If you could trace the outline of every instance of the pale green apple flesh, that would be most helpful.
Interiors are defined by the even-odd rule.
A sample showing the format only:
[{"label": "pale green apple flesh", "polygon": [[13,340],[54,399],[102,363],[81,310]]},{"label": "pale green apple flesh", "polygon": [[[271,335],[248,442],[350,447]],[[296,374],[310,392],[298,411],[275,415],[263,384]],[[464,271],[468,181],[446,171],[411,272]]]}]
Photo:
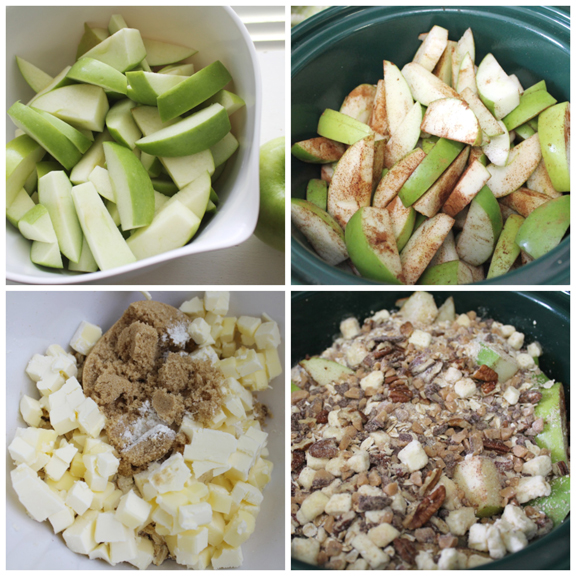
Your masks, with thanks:
[{"label": "pale green apple flesh", "polygon": [[498,375],[498,380],[502,383],[507,381],[515,375],[519,368],[517,361],[500,346],[496,344],[492,343],[479,342],[475,347],[476,362],[480,365],[485,365],[494,370]]},{"label": "pale green apple flesh", "polygon": [[456,184],[442,208],[443,212],[453,217],[464,209],[484,186],[490,178],[490,174],[480,161],[476,160],[468,166]]},{"label": "pale green apple flesh", "polygon": [[351,145],[373,134],[373,130],[368,126],[346,115],[331,109],[326,109],[322,114],[319,120],[317,131],[320,136],[345,144]]},{"label": "pale green apple flesh", "polygon": [[487,136],[491,138],[499,135],[504,134],[504,129],[487,108],[479,97],[468,87],[461,92],[461,97],[466,101],[477,118],[481,129]]},{"label": "pale green apple flesh", "polygon": [[453,230],[450,230],[443,242],[435,254],[428,267],[436,266],[448,262],[454,261],[459,259],[456,249]]},{"label": "pale green apple flesh", "polygon": [[183,76],[191,76],[194,72],[194,65],[190,63],[189,64],[171,65],[166,66],[159,70],[158,73],[165,74],[173,74]]},{"label": "pale green apple flesh", "polygon": [[24,237],[30,240],[48,243],[57,243],[57,238],[50,217],[48,210],[44,205],[37,204],[18,221],[18,229]]},{"label": "pale green apple flesh", "polygon": [[454,299],[450,295],[438,309],[438,313],[435,320],[435,323],[446,322],[453,322],[456,318]]},{"label": "pale green apple flesh", "polygon": [[408,241],[414,229],[414,225],[416,217],[416,210],[412,207],[404,207],[401,201],[398,197],[395,197],[386,207],[390,215],[393,231],[396,241],[398,251],[401,251]]},{"label": "pale green apple flesh", "polygon": [[458,81],[458,76],[462,62],[466,54],[469,54],[473,64],[475,60],[475,43],[472,31],[469,27],[457,43],[452,55],[452,86],[456,88]]},{"label": "pale green apple flesh", "polygon": [[557,102],[544,88],[533,92],[525,93],[521,96],[519,105],[506,116],[502,120],[509,131],[515,129],[519,126],[527,122],[538,115],[543,111],[553,105]]},{"label": "pale green apple flesh", "polygon": [[83,55],[98,44],[108,36],[103,37],[98,33],[96,29],[92,28],[88,23],[84,23],[84,33],[78,46],[76,57],[77,61]]},{"label": "pale green apple flesh", "polygon": [[510,208],[525,218],[537,208],[550,200],[550,197],[545,194],[531,190],[527,188],[522,187],[506,196],[500,199],[500,203]]},{"label": "pale green apple flesh", "polygon": [[136,145],[136,141],[142,137],[142,133],[136,124],[132,115],[131,111],[137,104],[129,99],[123,99],[113,105],[107,113],[105,121],[109,132],[116,142],[133,150]]},{"label": "pale green apple flesh", "polygon": [[492,54],[488,54],[479,65],[476,77],[478,92],[480,97],[486,106],[498,121],[503,118],[518,106],[520,101],[520,96],[517,88],[515,84],[508,76]]},{"label": "pale green apple flesh", "polygon": [[458,43],[449,39],[447,45],[441,57],[432,72],[436,76],[443,82],[450,87],[452,87],[452,57]]},{"label": "pale green apple flesh", "polygon": [[178,187],[172,180],[163,178],[155,178],[151,179],[154,189],[155,190],[163,194],[168,196],[172,196],[179,191]]},{"label": "pale green apple flesh", "polygon": [[347,115],[367,125],[371,117],[376,93],[376,88],[371,84],[361,84],[352,90],[345,98],[340,108],[340,113]]},{"label": "pale green apple flesh", "polygon": [[308,163],[313,163],[322,164],[335,162],[339,161],[346,150],[346,146],[340,143],[324,137],[319,137],[297,142],[291,147],[291,153],[298,159]]},{"label": "pale green apple flesh", "polygon": [[61,120],[52,114],[32,107],[33,109],[51,124],[60,132],[66,136],[78,149],[84,155],[91,146],[93,142],[81,132],[69,124]]},{"label": "pale green apple flesh", "polygon": [[433,297],[430,293],[422,291],[416,291],[409,297],[396,302],[396,306],[401,307],[400,312],[404,318],[414,324],[419,323],[426,325],[432,324],[435,320],[438,314],[438,309]]},{"label": "pale green apple flesh", "polygon": [[526,183],[526,187],[532,190],[546,194],[551,198],[557,198],[563,195],[555,189],[548,174],[544,160],[542,159],[532,174],[531,174]]},{"label": "pale green apple flesh", "polygon": [[421,128],[424,132],[454,141],[460,142],[474,146],[480,145],[482,141],[482,132],[478,121],[474,113],[466,102],[458,98],[445,98],[436,100],[429,105],[423,118]]},{"label": "pale green apple flesh", "polygon": [[103,147],[104,142],[112,141],[113,139],[107,130],[97,135],[92,145],[88,151],[74,167],[70,174],[70,181],[74,184],[81,184],[89,181],[89,177],[96,166],[100,166],[104,167],[105,163],[105,157]]},{"label": "pale green apple flesh", "polygon": [[170,198],[167,197],[166,207],[175,202],[178,202],[194,213],[201,220],[206,211],[211,192],[211,183],[209,174],[206,171],[205,173],[179,191]]},{"label": "pale green apple flesh", "polygon": [[37,93],[45,88],[53,81],[53,77],[49,75],[36,66],[17,56],[16,61],[19,69],[24,79],[33,90]]},{"label": "pale green apple flesh", "polygon": [[162,208],[170,199],[170,197],[160,193],[155,190],[154,194],[155,203],[154,210],[155,217]]},{"label": "pale green apple flesh", "polygon": [[50,172],[55,171],[63,170],[63,168],[58,162],[50,161],[46,161],[42,162],[38,162],[36,165],[37,179],[38,181],[41,177]]},{"label": "pale green apple flesh", "polygon": [[569,158],[570,130],[570,102],[564,102],[548,108],[538,116],[538,135],[546,168],[552,183],[557,192],[570,192],[570,162]]},{"label": "pale green apple flesh", "polygon": [[78,272],[82,272],[86,273],[95,272],[98,270],[98,265],[95,260],[93,256],[88,243],[84,236],[82,246],[81,255],[79,261],[76,263],[69,261],[68,266],[68,270]]},{"label": "pale green apple flesh", "polygon": [[146,60],[150,66],[164,66],[169,64],[173,64],[196,54],[199,51],[188,47],[145,38],[142,38],[146,53]]},{"label": "pale green apple flesh", "polygon": [[458,98],[458,93],[452,88],[444,83],[436,76],[417,63],[412,62],[405,65],[402,69],[402,74],[408,85],[414,99],[419,102],[424,106],[428,106],[435,100],[446,98]]},{"label": "pale green apple flesh", "polygon": [[454,471],[453,480],[464,493],[466,498],[475,509],[477,517],[481,518],[493,516],[502,510],[500,492],[502,488],[500,475],[494,463],[491,459],[480,456],[473,456],[458,463]]},{"label": "pale green apple flesh", "polygon": [[9,141],[6,146],[6,207],[9,208],[23,187],[30,174],[35,170],[36,165],[44,156],[46,152],[42,146],[26,134]]},{"label": "pale green apple flesh", "polygon": [[115,196],[108,170],[100,166],[96,166],[89,176],[89,180],[94,186],[98,192],[102,197],[115,203]]},{"label": "pale green apple flesh", "polygon": [[126,76],[111,66],[103,62],[90,58],[85,57],[77,61],[68,72],[67,76],[77,82],[95,85],[107,90],[122,94],[126,94],[127,86]]},{"label": "pale green apple flesh", "polygon": [[336,362],[316,357],[301,361],[300,364],[320,386],[325,386],[340,381],[343,376],[355,373],[351,369]]},{"label": "pale green apple flesh", "polygon": [[383,160],[385,167],[390,168],[414,149],[420,136],[421,124],[423,124],[423,112],[421,104],[416,102],[405,116],[403,120],[395,132],[385,146]]},{"label": "pale green apple flesh", "polygon": [[73,84],[75,82],[67,77],[67,73],[71,68],[71,66],[68,66],[56,76],[53,79],[48,85],[37,93],[26,105],[32,105],[38,98],[47,93],[53,90],[64,86]]},{"label": "pale green apple flesh", "polygon": [[473,280],[471,272],[468,266],[461,261],[455,260],[429,267],[425,271],[419,279],[418,283],[424,285],[460,285],[471,284]]},{"label": "pale green apple flesh", "polygon": [[406,116],[413,107],[414,101],[408,85],[397,66],[390,61],[384,60],[383,66],[384,80],[384,95],[385,101],[384,110],[389,133],[393,136],[399,128]]},{"label": "pale green apple flesh", "polygon": [[327,201],[328,187],[326,182],[320,179],[313,179],[308,182],[306,194],[306,200],[316,205],[322,210],[326,211],[327,207]]},{"label": "pale green apple flesh", "polygon": [[213,96],[207,99],[202,105],[209,105],[217,103],[223,106],[226,110],[229,116],[245,106],[245,102],[239,95],[223,89],[219,91]]},{"label": "pale green apple flesh", "polygon": [[233,136],[232,132],[228,132],[222,139],[214,144],[210,148],[216,169],[223,164],[235,153],[239,146],[239,141]]},{"label": "pale green apple flesh", "polygon": [[62,259],[58,244],[57,242],[51,243],[46,243],[37,241],[33,241],[31,246],[30,257],[31,261],[35,264],[57,269],[63,269],[63,264]]},{"label": "pale green apple flesh", "polygon": [[520,253],[520,248],[515,241],[517,233],[524,221],[522,216],[512,214],[507,218],[497,244],[494,251],[487,276],[487,278],[492,278],[503,275],[509,271],[516,260]]},{"label": "pale green apple flesh", "polygon": [[440,59],[448,43],[448,30],[442,27],[435,25],[426,36],[415,55],[412,61],[419,64],[431,73]]},{"label": "pale green apple flesh", "polygon": [[13,226],[18,227],[18,223],[21,218],[35,206],[35,203],[27,192],[25,188],[21,188],[10,205],[6,210],[6,215],[8,220]]},{"label": "pale green apple flesh", "polygon": [[84,57],[96,59],[109,65],[122,73],[132,69],[138,65],[146,56],[146,50],[139,31],[135,29],[123,28],[107,38],[92,48],[84,54]]},{"label": "pale green apple flesh", "polygon": [[157,178],[162,172],[162,165],[158,158],[150,155],[144,152],[141,152],[140,160],[143,166],[151,178]]},{"label": "pale green apple flesh", "polygon": [[549,388],[542,387],[538,389],[543,396],[536,406],[534,412],[535,418],[544,418],[544,430],[539,434],[535,438],[537,445],[542,448],[550,450],[552,462],[557,462],[562,461],[568,464],[569,460],[568,454],[569,450],[568,435],[568,429],[566,419],[566,410],[564,389],[562,383],[556,382]]},{"label": "pale green apple flesh", "polygon": [[475,77],[474,63],[469,53],[467,53],[461,63],[458,75],[458,82],[456,90],[460,94],[465,90],[469,90],[475,94],[477,94],[477,89]]},{"label": "pale green apple flesh", "polygon": [[508,162],[511,142],[509,133],[505,125],[502,121],[496,121],[502,131],[503,134],[492,136],[489,143],[482,146],[482,151],[494,166],[504,167]]},{"label": "pale green apple flesh", "polygon": [[188,78],[184,76],[161,74],[143,71],[130,71],[126,73],[126,77],[128,84],[127,94],[131,100],[145,105],[156,106],[158,97],[182,82]]}]

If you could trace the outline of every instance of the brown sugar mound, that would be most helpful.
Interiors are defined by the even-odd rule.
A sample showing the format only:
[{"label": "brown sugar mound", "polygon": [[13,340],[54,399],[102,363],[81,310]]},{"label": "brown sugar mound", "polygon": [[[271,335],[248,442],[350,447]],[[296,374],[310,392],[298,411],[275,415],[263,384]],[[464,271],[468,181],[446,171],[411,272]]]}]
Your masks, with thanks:
[{"label": "brown sugar mound", "polygon": [[117,450],[121,458],[119,473],[129,475],[146,468],[150,463],[168,455],[175,450],[182,451],[182,438],[177,431],[186,413],[202,424],[206,424],[221,408],[223,401],[222,385],[224,378],[220,370],[207,361],[194,359],[187,355],[197,347],[187,333],[189,318],[174,307],[155,301],[144,301],[131,304],[123,315],[99,341],[85,360],[82,371],[82,384],[85,393],[98,403],[106,418],[106,431],[109,441]]}]

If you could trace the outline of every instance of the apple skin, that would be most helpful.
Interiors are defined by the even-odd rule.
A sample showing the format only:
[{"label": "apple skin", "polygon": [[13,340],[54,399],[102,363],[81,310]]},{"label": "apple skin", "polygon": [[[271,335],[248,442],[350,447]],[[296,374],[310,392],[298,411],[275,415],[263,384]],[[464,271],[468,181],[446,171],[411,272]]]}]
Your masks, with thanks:
[{"label": "apple skin", "polygon": [[508,272],[516,259],[520,253],[520,249],[515,240],[517,233],[524,221],[523,216],[513,214],[508,217],[505,223],[492,256],[492,260],[490,266],[487,276],[488,279],[502,275]]},{"label": "apple skin", "polygon": [[279,137],[264,144],[260,150],[260,207],[259,216],[255,231],[255,235],[263,242],[280,251],[284,252],[285,248],[285,137]]},{"label": "apple skin", "polygon": [[541,89],[527,94],[525,93],[521,96],[519,106],[502,119],[508,131],[512,130],[525,123],[537,116],[543,111],[558,102],[547,91]]},{"label": "apple skin", "polygon": [[471,284],[473,281],[471,272],[467,265],[458,260],[454,260],[430,267],[426,270],[418,280],[418,284],[429,285],[454,285]]},{"label": "apple skin", "polygon": [[538,118],[538,134],[545,165],[553,185],[558,192],[570,192],[570,182],[569,161],[567,151],[566,140],[570,138],[569,133],[570,106],[568,101],[551,107],[542,112]]},{"label": "apple skin", "polygon": [[40,145],[26,134],[24,134],[7,143],[6,148],[6,207],[8,208],[14,200],[38,162],[42,160],[46,152]]}]

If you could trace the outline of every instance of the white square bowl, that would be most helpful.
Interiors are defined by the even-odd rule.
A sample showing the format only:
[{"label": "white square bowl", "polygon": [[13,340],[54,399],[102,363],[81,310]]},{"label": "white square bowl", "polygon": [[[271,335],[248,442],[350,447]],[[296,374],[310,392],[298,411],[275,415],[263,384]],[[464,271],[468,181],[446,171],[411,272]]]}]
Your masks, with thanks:
[{"label": "white square bowl", "polygon": [[[20,398],[26,394],[38,399],[39,393],[24,371],[29,359],[36,353],[44,354],[47,346],[56,342],[67,349],[71,337],[82,319],[101,326],[105,332],[121,316],[130,303],[144,298],[140,292],[105,292],[85,291],[49,292],[7,292],[7,373],[6,421],[7,445],[12,441],[17,427],[26,426],[19,413]],[[272,415],[265,429],[269,434],[268,448],[274,467],[271,481],[264,490],[264,498],[254,533],[242,547],[244,557],[243,570],[284,570],[285,542],[285,461],[285,413],[284,376],[279,376],[271,383],[272,389],[258,394],[258,399],[270,408]],[[49,522],[39,523],[28,517],[11,485],[10,472],[15,466],[7,455],[7,473],[6,536],[8,569],[83,569],[132,569],[124,562],[113,567],[100,560],[90,560],[69,550],[60,535],[55,535]],[[285,370],[285,301],[283,292],[231,292],[229,315],[260,315],[265,311],[278,323],[282,337],[279,354]],[[178,292],[152,292],[153,299],[178,307],[182,302],[202,293]],[[161,569],[186,569],[172,561],[163,563]],[[152,564],[150,569],[160,569]]]},{"label": "white square bowl", "polygon": [[[7,279],[15,282],[35,284],[73,284],[122,276],[128,278],[143,268],[158,265],[175,258],[229,247],[240,244],[252,235],[257,221],[259,204],[259,182],[258,169],[261,101],[261,84],[259,67],[253,43],[245,27],[231,8],[218,6],[96,7],[61,6],[57,7],[12,7],[6,10],[6,99],[7,108],[17,101],[27,102],[34,94],[19,72],[15,57],[19,56],[30,61],[53,76],[74,62],[77,47],[83,32],[84,21],[105,28],[112,14],[122,14],[129,25],[139,29],[145,37],[191,46],[200,51],[191,59],[198,69],[218,59],[227,67],[233,78],[233,90],[245,100],[246,106],[231,117],[233,131],[240,143],[239,150],[232,158],[218,182],[218,191],[221,202],[217,212],[187,246],[128,265],[109,270],[82,274],[65,271],[53,271],[35,266],[29,256],[31,244],[11,225],[7,223]],[[7,142],[13,139],[15,127],[7,115]]]}]

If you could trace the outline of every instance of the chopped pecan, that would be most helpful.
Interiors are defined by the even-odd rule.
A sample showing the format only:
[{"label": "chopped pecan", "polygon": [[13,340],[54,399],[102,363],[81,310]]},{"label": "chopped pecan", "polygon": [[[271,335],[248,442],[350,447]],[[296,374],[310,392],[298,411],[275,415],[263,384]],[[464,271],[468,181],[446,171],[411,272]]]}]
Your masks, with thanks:
[{"label": "chopped pecan", "polygon": [[429,492],[435,488],[442,474],[442,469],[436,468],[428,473],[420,490],[420,495],[423,496],[427,495]]},{"label": "chopped pecan", "polygon": [[530,390],[522,393],[519,398],[519,403],[525,403],[536,404],[541,401],[542,395],[539,391],[535,390]]},{"label": "chopped pecan", "polygon": [[427,543],[434,542],[436,538],[436,532],[431,528],[428,527],[416,529],[414,536],[418,542],[423,543]]},{"label": "chopped pecan", "polygon": [[397,553],[401,558],[404,561],[412,565],[415,563],[416,549],[414,543],[406,539],[402,538],[396,538],[393,542],[394,547]]},{"label": "chopped pecan", "polygon": [[483,394],[487,395],[491,393],[495,390],[496,386],[496,382],[484,382],[480,387]]},{"label": "chopped pecan", "polygon": [[400,331],[401,333],[404,337],[409,338],[412,334],[414,330],[413,326],[410,322],[406,322],[400,326]]},{"label": "chopped pecan", "polygon": [[554,474],[558,476],[566,476],[569,474],[569,470],[566,463],[564,461],[555,462],[552,466]]},{"label": "chopped pecan", "polygon": [[294,450],[292,453],[292,459],[291,468],[293,472],[299,473],[304,467],[306,463],[306,458],[304,452],[300,450]]},{"label": "chopped pecan", "polygon": [[493,382],[498,380],[498,375],[496,371],[486,365],[482,365],[472,374],[472,378],[486,382]]},{"label": "chopped pecan", "polygon": [[490,450],[495,451],[501,453],[506,453],[510,452],[510,448],[505,443],[500,440],[496,439],[484,439],[483,444],[485,450]]},{"label": "chopped pecan", "polygon": [[326,410],[321,410],[316,416],[316,422],[319,424],[326,424],[328,421],[328,416],[329,412]]},{"label": "chopped pecan", "polygon": [[358,511],[363,511],[382,510],[391,503],[390,498],[383,496],[371,496],[359,495],[358,506]]},{"label": "chopped pecan", "polygon": [[370,452],[369,455],[369,460],[371,465],[374,466],[378,466],[385,465],[389,463],[391,459],[387,456],[384,454],[372,452]]},{"label": "chopped pecan", "polygon": [[362,389],[358,387],[351,387],[349,390],[344,393],[344,396],[348,398],[355,399],[360,399],[362,398],[364,394]]},{"label": "chopped pecan", "polygon": [[335,444],[333,439],[323,439],[311,445],[307,452],[312,456],[316,458],[335,458],[338,454],[338,449]]},{"label": "chopped pecan", "polygon": [[435,361],[427,356],[427,354],[420,354],[409,364],[409,368],[412,375],[416,375],[421,373],[425,371],[433,365]]},{"label": "chopped pecan", "polygon": [[302,400],[307,398],[309,396],[309,392],[305,390],[298,390],[291,393],[291,404],[296,404]]},{"label": "chopped pecan", "polygon": [[322,469],[317,471],[314,477],[312,485],[312,491],[319,490],[329,485],[334,481],[335,477],[327,471]]},{"label": "chopped pecan", "polygon": [[404,382],[400,382],[398,383],[393,383],[390,388],[389,394],[389,398],[392,402],[397,403],[403,403],[410,402],[413,396],[412,392],[408,388]]},{"label": "chopped pecan", "polygon": [[470,428],[471,427],[470,423],[463,418],[459,417],[454,417],[456,418],[452,418],[447,421],[447,425],[450,427],[466,428]]},{"label": "chopped pecan", "polygon": [[438,542],[440,549],[455,548],[458,544],[458,539],[451,534],[439,535]]},{"label": "chopped pecan", "polygon": [[345,530],[349,528],[353,521],[356,516],[354,512],[350,511],[342,515],[338,521],[334,523],[333,528],[333,533],[338,534]]},{"label": "chopped pecan", "polygon": [[445,486],[441,485],[423,499],[416,509],[413,515],[408,517],[405,523],[405,527],[411,530],[421,527],[426,524],[441,506],[446,496],[446,491]]}]

